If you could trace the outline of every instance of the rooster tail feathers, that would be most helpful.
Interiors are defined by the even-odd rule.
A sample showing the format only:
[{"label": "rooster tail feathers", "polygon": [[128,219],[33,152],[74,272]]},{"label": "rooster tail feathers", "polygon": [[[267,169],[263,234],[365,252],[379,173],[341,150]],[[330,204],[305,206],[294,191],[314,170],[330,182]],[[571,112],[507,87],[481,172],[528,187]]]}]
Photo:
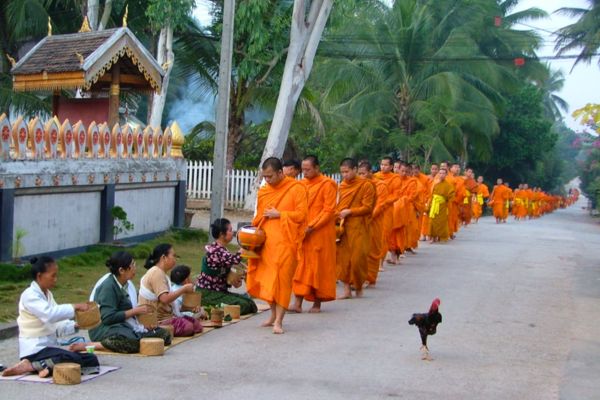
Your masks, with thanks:
[{"label": "rooster tail feathers", "polygon": [[430,307],[429,313],[430,312],[438,311],[439,306],[441,303],[440,299],[439,298],[435,298],[432,303]]}]

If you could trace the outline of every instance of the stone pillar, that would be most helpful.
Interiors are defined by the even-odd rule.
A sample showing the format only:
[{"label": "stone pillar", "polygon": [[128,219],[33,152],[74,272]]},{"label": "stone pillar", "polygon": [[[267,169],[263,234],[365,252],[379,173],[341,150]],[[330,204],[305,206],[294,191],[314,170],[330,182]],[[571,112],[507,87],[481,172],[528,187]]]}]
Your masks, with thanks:
[{"label": "stone pillar", "polygon": [[8,261],[12,259],[12,247],[14,223],[14,195],[15,189],[0,189],[0,261]]},{"label": "stone pillar", "polygon": [[173,227],[181,228],[185,226],[185,219],[186,197],[186,180],[180,180],[175,188],[175,201]]},{"label": "stone pillar", "polygon": [[120,68],[119,64],[115,64],[112,69],[112,78],[111,85],[109,91],[109,106],[108,121],[108,125],[111,130],[114,125],[119,122],[119,112],[120,80]]},{"label": "stone pillar", "polygon": [[102,192],[100,204],[100,242],[112,242],[114,237],[113,234],[114,218],[112,217],[111,210],[115,205],[115,184],[106,184]]}]

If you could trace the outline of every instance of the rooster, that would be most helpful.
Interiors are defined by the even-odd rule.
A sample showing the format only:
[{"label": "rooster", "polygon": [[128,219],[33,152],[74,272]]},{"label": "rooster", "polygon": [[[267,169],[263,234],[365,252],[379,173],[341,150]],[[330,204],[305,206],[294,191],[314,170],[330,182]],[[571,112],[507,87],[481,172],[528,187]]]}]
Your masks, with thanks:
[{"label": "rooster", "polygon": [[436,334],[437,325],[442,322],[442,316],[439,312],[439,306],[441,302],[439,298],[435,298],[432,303],[428,313],[417,313],[413,314],[411,319],[408,321],[409,325],[415,325],[419,328],[422,344],[421,350],[422,354],[422,359],[430,361],[432,359],[429,354],[429,350],[427,346],[427,336]]}]

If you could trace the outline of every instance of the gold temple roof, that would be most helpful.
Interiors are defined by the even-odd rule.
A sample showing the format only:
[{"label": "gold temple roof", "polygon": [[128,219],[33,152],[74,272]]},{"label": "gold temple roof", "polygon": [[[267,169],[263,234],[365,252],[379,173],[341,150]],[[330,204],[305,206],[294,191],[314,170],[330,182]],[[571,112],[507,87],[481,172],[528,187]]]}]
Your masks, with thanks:
[{"label": "gold temple roof", "polygon": [[57,90],[64,89],[104,90],[110,85],[110,74],[107,74],[114,64],[119,63],[121,72],[121,87],[142,91],[160,91],[164,71],[154,58],[129,29],[123,27],[100,31],[48,36],[43,39],[24,56],[11,70],[13,77],[13,90],[19,91]]}]

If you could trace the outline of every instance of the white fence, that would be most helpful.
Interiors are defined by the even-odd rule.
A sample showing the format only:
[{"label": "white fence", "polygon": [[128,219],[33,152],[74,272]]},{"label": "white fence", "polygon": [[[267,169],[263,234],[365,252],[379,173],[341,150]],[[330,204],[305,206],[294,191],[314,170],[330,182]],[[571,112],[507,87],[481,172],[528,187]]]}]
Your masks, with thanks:
[{"label": "white fence", "polygon": [[[212,162],[206,161],[188,161],[187,166],[187,197],[193,199],[204,199],[209,200],[211,197],[211,189],[213,169]],[[256,179],[257,171],[245,170],[234,170],[227,171],[226,178],[226,206],[235,208],[239,208],[243,207],[246,197],[251,190],[252,185]],[[339,183],[342,180],[340,174],[325,174]],[[298,179],[302,179],[301,175]]]}]

